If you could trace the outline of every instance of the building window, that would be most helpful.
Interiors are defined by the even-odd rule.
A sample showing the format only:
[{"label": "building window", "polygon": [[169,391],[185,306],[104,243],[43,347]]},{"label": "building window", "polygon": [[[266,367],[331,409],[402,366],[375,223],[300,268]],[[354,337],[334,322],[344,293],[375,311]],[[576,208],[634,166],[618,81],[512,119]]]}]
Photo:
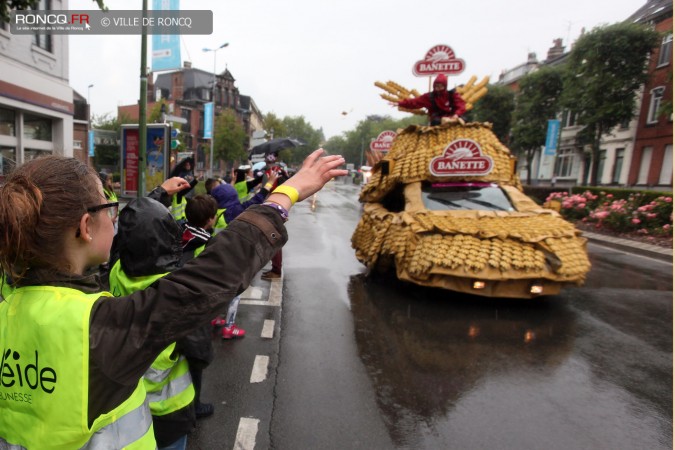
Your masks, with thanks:
[{"label": "building window", "polygon": [[14,147],[0,146],[0,182],[4,181],[5,176],[6,176],[12,171],[16,164],[16,150]]},{"label": "building window", "polygon": [[44,117],[36,116],[29,114],[24,114],[24,136],[25,138],[52,142],[52,121],[49,119]]},{"label": "building window", "polygon": [[647,184],[652,155],[653,150],[652,147],[644,147],[642,153],[637,182],[637,184],[641,185],[645,185]]},{"label": "building window", "polygon": [[665,147],[661,170],[659,178],[659,185],[672,185],[673,166],[673,162],[672,145],[668,145]]},{"label": "building window", "polygon": [[653,89],[652,88],[650,103],[649,107],[647,120],[647,124],[653,124],[658,122],[658,114],[662,99],[664,94],[665,88],[663,87],[658,87]]},{"label": "building window", "polygon": [[[51,52],[53,51],[52,46],[52,38],[51,34],[47,34],[43,32],[37,31],[33,36],[33,44],[38,47],[46,51]],[[44,11],[51,10],[51,0],[39,0],[35,10],[40,10]]]},{"label": "building window", "polygon": [[15,111],[8,109],[0,108],[0,135],[11,136],[16,136],[16,116]]},{"label": "building window", "polygon": [[658,62],[657,67],[665,66],[669,64],[670,62],[672,50],[672,37],[673,39],[672,32],[663,38],[662,43],[660,49],[659,58]]},{"label": "building window", "polygon": [[565,110],[563,113],[562,126],[565,127],[571,127],[575,125],[578,117],[578,114],[569,110]]},{"label": "building window", "polygon": [[605,150],[600,150],[599,153],[598,169],[597,174],[599,183],[602,183],[604,172],[606,159],[607,155],[607,151]]},{"label": "building window", "polygon": [[34,149],[30,149],[26,148],[28,149],[24,149],[24,162],[26,162],[45,156],[51,155],[52,153],[53,152],[46,150]]},{"label": "building window", "polygon": [[623,148],[621,148],[616,150],[615,155],[614,166],[612,180],[612,184],[617,184],[620,182],[620,178],[622,169],[625,151]]},{"label": "building window", "polygon": [[572,176],[572,171],[575,159],[574,149],[569,148],[567,149],[561,149],[558,155],[556,163],[555,173],[556,177],[568,177]]}]

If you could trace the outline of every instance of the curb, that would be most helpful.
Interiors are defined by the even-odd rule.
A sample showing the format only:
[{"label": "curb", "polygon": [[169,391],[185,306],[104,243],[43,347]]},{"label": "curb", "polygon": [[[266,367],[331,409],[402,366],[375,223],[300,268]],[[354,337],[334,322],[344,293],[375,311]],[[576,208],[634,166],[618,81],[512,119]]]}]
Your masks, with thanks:
[{"label": "curb", "polygon": [[673,263],[673,249],[619,238],[611,237],[599,234],[583,231],[582,236],[595,244],[628,252],[642,255],[672,263]]}]

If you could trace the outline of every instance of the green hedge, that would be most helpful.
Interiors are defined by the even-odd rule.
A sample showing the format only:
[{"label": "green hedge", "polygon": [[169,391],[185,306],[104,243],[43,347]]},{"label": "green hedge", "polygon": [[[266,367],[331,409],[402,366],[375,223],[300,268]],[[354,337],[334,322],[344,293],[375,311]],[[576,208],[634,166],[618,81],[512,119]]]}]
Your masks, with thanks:
[{"label": "green hedge", "polygon": [[662,196],[665,197],[672,197],[672,192],[647,190],[641,190],[621,188],[595,187],[587,186],[576,186],[571,188],[571,194],[580,194],[586,191],[590,191],[593,195],[598,195],[601,193],[612,194],[615,199],[628,199],[631,194],[641,194],[641,198],[640,205],[647,204]]},{"label": "green hedge", "polygon": [[598,187],[586,186],[562,187],[540,186],[523,186],[524,193],[539,204],[543,204],[551,193],[556,192],[566,192],[569,194],[581,194],[586,191],[590,191],[593,195],[598,195],[602,192],[613,195],[615,199],[628,199],[630,195],[638,193],[642,195],[640,204],[647,204],[659,197],[673,197],[672,192],[647,190],[628,189],[624,188]]},{"label": "green hedge", "polygon": [[540,205],[544,203],[549,195],[554,192],[566,192],[570,193],[569,188],[545,186],[523,186],[524,193],[533,200]]}]

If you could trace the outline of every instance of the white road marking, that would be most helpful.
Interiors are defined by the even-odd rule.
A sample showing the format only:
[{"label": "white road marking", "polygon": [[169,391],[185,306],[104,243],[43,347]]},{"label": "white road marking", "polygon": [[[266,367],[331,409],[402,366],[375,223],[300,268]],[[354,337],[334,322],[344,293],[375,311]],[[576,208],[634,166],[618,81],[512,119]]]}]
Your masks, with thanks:
[{"label": "white road marking", "polygon": [[265,320],[261,334],[261,338],[272,339],[274,335],[275,320]]},{"label": "white road marking", "polygon": [[243,299],[261,300],[262,296],[263,290],[258,287],[250,286],[239,296]]},{"label": "white road marking", "polygon": [[269,362],[269,357],[265,355],[257,355],[254,362],[252,371],[250,379],[250,383],[256,383],[261,382],[266,380],[267,374],[267,370]]},{"label": "white road marking", "polygon": [[[270,281],[270,289],[268,299],[267,301],[261,300],[245,300],[242,298],[240,305],[270,306],[281,306],[283,286],[283,276],[282,278]],[[260,289],[260,294],[259,299],[262,295],[262,289],[258,288],[253,289]]]},{"label": "white road marking", "polygon": [[255,447],[256,437],[258,429],[259,419],[247,418],[242,417],[240,420],[237,432],[234,446],[234,450],[253,450]]}]

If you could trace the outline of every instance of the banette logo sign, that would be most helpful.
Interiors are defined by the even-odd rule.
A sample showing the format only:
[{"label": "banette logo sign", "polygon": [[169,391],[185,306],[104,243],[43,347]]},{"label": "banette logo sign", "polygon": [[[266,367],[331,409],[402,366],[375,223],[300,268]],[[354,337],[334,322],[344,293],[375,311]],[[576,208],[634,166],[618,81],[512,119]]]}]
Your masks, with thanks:
[{"label": "banette logo sign", "polygon": [[492,170],[493,166],[493,160],[489,156],[483,155],[480,145],[473,140],[465,139],[459,139],[450,143],[445,149],[442,156],[435,157],[431,160],[429,168],[432,175],[441,177],[452,176],[480,176],[489,174]]},{"label": "banette logo sign", "polygon": [[429,76],[441,74],[448,74],[455,75],[464,71],[465,65],[464,60],[457,58],[452,48],[446,45],[437,45],[428,50],[423,60],[416,62],[413,67],[413,73],[417,76]]},{"label": "banette logo sign", "polygon": [[393,141],[396,136],[396,133],[392,131],[384,131],[379,134],[377,138],[370,143],[370,149],[374,151],[387,152],[391,149]]}]

